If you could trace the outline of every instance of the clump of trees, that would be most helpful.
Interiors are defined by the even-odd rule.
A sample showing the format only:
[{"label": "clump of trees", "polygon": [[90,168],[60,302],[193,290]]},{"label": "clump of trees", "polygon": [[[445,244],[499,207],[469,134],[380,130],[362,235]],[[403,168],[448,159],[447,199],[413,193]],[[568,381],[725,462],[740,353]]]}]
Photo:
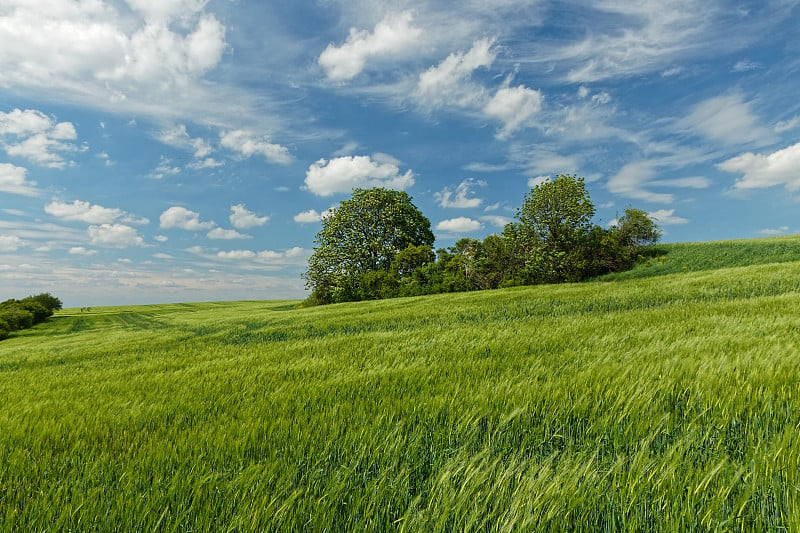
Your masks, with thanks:
[{"label": "clump of trees", "polygon": [[19,300],[10,299],[0,303],[0,340],[7,338],[11,332],[29,328],[44,321],[56,311],[62,309],[62,302],[56,297],[47,292]]},{"label": "clump of trees", "polygon": [[661,233],[655,222],[643,211],[629,207],[613,226],[607,229],[592,223],[595,210],[581,177],[563,174],[530,189],[517,213],[516,221],[508,224],[501,234],[488,235],[483,241],[465,238],[446,249],[434,250],[430,221],[420,213],[406,193],[381,189],[358,189],[323,221],[323,227],[315,239],[316,247],[304,276],[307,288],[312,290],[309,301],[316,304],[496,288],[509,286],[580,281],[597,275],[630,269],[645,249],[659,241]]}]

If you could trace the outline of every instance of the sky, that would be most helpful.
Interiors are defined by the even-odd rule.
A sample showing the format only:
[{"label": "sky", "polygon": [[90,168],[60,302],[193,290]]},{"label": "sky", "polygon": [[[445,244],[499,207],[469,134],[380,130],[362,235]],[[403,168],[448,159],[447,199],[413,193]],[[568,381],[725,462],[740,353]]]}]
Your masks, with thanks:
[{"label": "sky", "polygon": [[355,188],[378,186],[407,191],[433,226],[437,248],[502,231],[532,187],[561,172],[583,176],[596,209],[595,223],[608,227],[628,205],[647,211],[661,225],[664,243],[746,238],[800,233],[800,0],[717,1],[713,0],[464,0],[460,2],[408,0],[0,0],[0,300],[50,291],[70,307],[223,300],[303,298],[306,294],[302,277],[323,217]]}]

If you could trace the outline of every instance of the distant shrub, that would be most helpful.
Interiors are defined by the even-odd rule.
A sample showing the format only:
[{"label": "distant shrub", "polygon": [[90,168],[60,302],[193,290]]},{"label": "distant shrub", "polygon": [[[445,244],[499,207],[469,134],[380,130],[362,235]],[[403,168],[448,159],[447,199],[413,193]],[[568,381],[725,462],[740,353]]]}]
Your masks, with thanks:
[{"label": "distant shrub", "polygon": [[7,338],[11,332],[29,328],[44,321],[49,317],[53,315],[54,311],[62,308],[61,300],[47,293],[31,296],[20,300],[10,299],[0,303],[0,340]]}]

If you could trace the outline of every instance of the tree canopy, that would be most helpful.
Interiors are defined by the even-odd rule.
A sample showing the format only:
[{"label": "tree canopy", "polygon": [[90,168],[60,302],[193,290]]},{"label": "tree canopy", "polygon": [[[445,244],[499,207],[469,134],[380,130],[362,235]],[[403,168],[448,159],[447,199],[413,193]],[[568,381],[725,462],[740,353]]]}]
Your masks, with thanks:
[{"label": "tree canopy", "polygon": [[46,292],[19,300],[15,299],[10,299],[0,303],[0,340],[7,338],[11,332],[29,328],[45,320],[63,307],[60,300]]},{"label": "tree canopy", "polygon": [[388,274],[397,255],[411,246],[432,246],[434,238],[429,221],[411,201],[411,197],[406,192],[377,188],[354,190],[351,198],[343,201],[329,216],[323,219],[323,228],[316,234],[314,252],[309,260],[308,269],[304,275],[307,288],[312,290],[312,300],[318,303],[325,303],[360,299],[362,276],[372,272],[383,272]]},{"label": "tree canopy", "polygon": [[630,268],[641,255],[642,249],[657,242],[661,234],[655,222],[643,211],[629,207],[613,226],[604,228],[591,222],[595,211],[583,179],[574,175],[561,174],[532,188],[525,196],[515,222],[508,223],[501,234],[488,235],[483,241],[469,238],[460,239],[452,246],[433,251],[434,237],[430,229],[430,221],[414,206],[406,193],[382,189],[358,189],[326,218],[315,240],[316,246],[304,276],[307,288],[312,290],[310,303],[325,303],[497,288],[506,286],[583,280],[598,275]]}]

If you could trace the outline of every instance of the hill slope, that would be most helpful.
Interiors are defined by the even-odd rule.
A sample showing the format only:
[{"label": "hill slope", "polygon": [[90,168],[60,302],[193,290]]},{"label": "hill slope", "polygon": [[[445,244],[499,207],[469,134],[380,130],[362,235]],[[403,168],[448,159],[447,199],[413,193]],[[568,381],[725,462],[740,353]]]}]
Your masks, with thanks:
[{"label": "hill slope", "polygon": [[85,313],[66,311],[47,324],[0,344],[0,522],[6,530],[72,529],[179,530],[343,530],[411,531],[573,529],[763,529],[800,526],[800,397],[797,393],[800,368],[800,262],[786,262],[618,281],[527,288],[298,309],[290,302],[243,302],[107,308]]}]

